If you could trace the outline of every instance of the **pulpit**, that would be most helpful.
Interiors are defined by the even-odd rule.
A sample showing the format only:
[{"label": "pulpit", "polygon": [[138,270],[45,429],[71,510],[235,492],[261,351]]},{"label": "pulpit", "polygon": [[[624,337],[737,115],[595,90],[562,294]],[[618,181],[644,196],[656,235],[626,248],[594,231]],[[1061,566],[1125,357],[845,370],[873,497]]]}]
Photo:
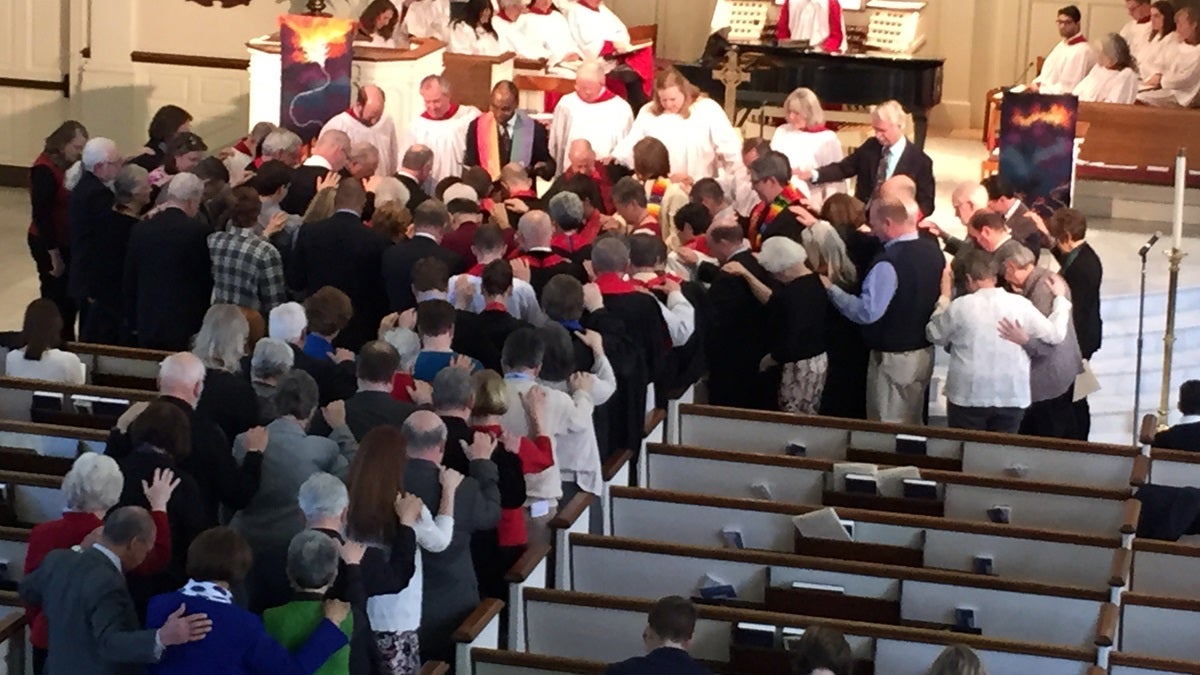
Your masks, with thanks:
[{"label": "pulpit", "polygon": [[[355,45],[351,77],[355,84],[374,84],[384,90],[386,97],[385,112],[391,117],[401,141],[406,136],[408,123],[424,111],[423,100],[417,94],[421,80],[427,76],[441,73],[444,43],[435,39],[415,39],[411,49],[393,49]],[[247,43],[250,59],[249,73],[250,86],[249,125],[261,121],[280,122],[281,84],[280,44],[276,34],[253,39]]]},{"label": "pulpit", "polygon": [[514,77],[514,52],[506,52],[498,56],[480,56],[443,52],[443,76],[450,82],[455,100],[461,104],[474,106],[485,111],[489,108],[491,88],[497,83],[504,80],[512,81]]}]

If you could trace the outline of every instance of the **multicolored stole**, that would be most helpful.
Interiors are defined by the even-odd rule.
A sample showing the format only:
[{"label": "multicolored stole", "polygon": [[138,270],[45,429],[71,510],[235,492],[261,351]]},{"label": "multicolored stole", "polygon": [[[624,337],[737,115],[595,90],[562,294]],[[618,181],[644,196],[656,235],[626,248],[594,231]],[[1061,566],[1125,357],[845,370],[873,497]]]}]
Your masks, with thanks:
[{"label": "multicolored stole", "polygon": [[803,203],[804,195],[797,189],[789,184],[785,186],[778,196],[769,204],[760,202],[753,210],[750,218],[749,233],[749,238],[754,250],[758,251],[761,246],[761,232],[768,226],[787,208]]},{"label": "multicolored stole", "polygon": [[510,156],[506,158],[501,157],[499,128],[494,115],[490,112],[480,115],[476,124],[476,140],[480,165],[487,170],[494,180],[499,178],[501,169],[506,162],[514,162],[526,167],[532,164],[534,129],[535,122],[527,115],[518,111],[514,118],[514,131],[512,135]]},{"label": "multicolored stole", "polygon": [[657,221],[660,219],[662,204],[664,198],[667,190],[671,184],[670,180],[664,177],[661,177],[654,180],[650,187],[650,191],[647,198],[647,211],[652,218]]}]

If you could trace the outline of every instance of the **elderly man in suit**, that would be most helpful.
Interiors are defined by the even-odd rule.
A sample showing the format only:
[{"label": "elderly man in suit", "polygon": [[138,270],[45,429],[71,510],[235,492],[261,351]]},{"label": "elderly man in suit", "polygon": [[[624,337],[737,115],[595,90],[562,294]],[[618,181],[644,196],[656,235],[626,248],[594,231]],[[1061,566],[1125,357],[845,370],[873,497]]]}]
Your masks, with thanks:
[{"label": "elderly man in suit", "polygon": [[857,178],[855,196],[865,204],[871,201],[884,181],[896,175],[911,176],[917,187],[917,202],[922,216],[927,217],[934,212],[936,186],[930,157],[904,137],[906,114],[901,104],[895,101],[888,101],[875,107],[871,112],[874,135],[842,160],[813,170],[801,169],[794,172],[799,178],[818,184]]},{"label": "elderly man in suit", "polygon": [[[493,528],[499,520],[501,511],[497,467],[490,459],[497,440],[477,431],[471,444],[463,448],[469,462],[469,476],[464,479],[455,494],[453,535],[449,547],[438,553],[422,551],[423,587],[419,640],[422,661],[437,660],[449,661],[453,656],[452,633],[481,601],[471,553],[471,537],[474,532]],[[418,496],[430,510],[439,508],[441,497],[440,475],[447,434],[446,425],[434,412],[423,410],[414,413],[406,420],[401,430],[406,441],[408,464],[404,478],[404,490]]]},{"label": "elderly man in suit", "polygon": [[141,629],[132,600],[126,587],[123,571],[137,567],[153,547],[156,530],[151,514],[141,507],[122,507],[109,514],[97,542],[85,549],[62,549],[51,552],[37,569],[22,581],[19,594],[26,603],[42,607],[48,620],[51,649],[45,667],[45,675],[74,675],[78,673],[112,674],[134,672],[136,664],[153,663],[161,657],[165,648],[202,639],[211,629],[211,622],[205,614],[184,615],[186,608],[181,605],[157,631]]},{"label": "elderly man in suit", "polygon": [[1152,446],[1157,448],[1183,450],[1200,452],[1200,380],[1189,380],[1182,384],[1179,390],[1178,410],[1182,413],[1182,417],[1177,424],[1155,435]]},{"label": "elderly man in suit", "polygon": [[349,322],[336,338],[336,346],[355,351],[376,335],[379,322],[386,312],[386,299],[383,293],[380,275],[381,260],[390,243],[384,236],[364,226],[362,215],[367,199],[366,191],[359,180],[344,180],[338,185],[334,204],[336,211],[330,218],[306,225],[299,231],[287,274],[289,285],[305,298],[325,286],[332,286],[344,292],[351,300],[353,312]]},{"label": "elderly man in suit", "polygon": [[203,198],[204,185],[201,179],[191,173],[181,173],[174,177],[166,188],[167,199],[162,210],[156,215],[135,225],[131,234],[125,261],[124,278],[125,316],[132,322],[139,347],[169,350],[186,350],[192,337],[199,329],[210,304],[213,286],[212,269],[207,240],[210,231],[196,217]]},{"label": "elderly man in suit", "polygon": [[82,172],[79,181],[71,191],[68,203],[69,243],[62,261],[67,267],[67,293],[80,306],[81,330],[84,324],[83,317],[87,312],[88,283],[92,275],[92,271],[105,262],[95,259],[94,242],[98,226],[111,211],[115,198],[114,191],[110,188],[121,168],[121,158],[115,142],[108,138],[94,137],[85,144],[81,157]]}]

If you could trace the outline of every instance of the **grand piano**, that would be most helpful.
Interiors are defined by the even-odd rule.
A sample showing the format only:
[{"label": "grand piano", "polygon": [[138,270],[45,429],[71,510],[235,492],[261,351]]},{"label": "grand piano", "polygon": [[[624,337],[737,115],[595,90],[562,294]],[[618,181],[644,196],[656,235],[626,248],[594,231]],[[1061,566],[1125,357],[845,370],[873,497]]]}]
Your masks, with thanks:
[{"label": "grand piano", "polygon": [[[715,100],[725,102],[727,112],[738,124],[737,113],[768,105],[780,105],[789,93],[797,87],[809,87],[823,102],[850,105],[872,105],[895,99],[914,117],[915,143],[922,148],[926,137],[929,110],[941,102],[944,59],[852,48],[848,53],[829,54],[800,45],[770,38],[752,39],[728,39],[714,33],[701,59],[694,62],[674,64],[688,79]],[[727,96],[725,81],[733,83],[734,97]]]}]

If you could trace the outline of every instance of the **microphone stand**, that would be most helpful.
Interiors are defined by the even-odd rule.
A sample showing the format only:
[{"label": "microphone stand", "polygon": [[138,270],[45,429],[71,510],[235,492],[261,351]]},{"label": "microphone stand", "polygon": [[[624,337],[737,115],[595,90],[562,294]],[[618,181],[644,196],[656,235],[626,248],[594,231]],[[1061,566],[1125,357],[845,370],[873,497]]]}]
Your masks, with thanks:
[{"label": "microphone stand", "polygon": [[1140,279],[1138,324],[1136,348],[1135,383],[1133,415],[1133,445],[1139,445],[1140,409],[1144,335],[1144,321],[1146,290],[1146,275],[1147,257],[1149,252],[1159,238],[1159,234],[1155,233],[1148,242],[1139,249],[1138,254],[1140,258]]}]

